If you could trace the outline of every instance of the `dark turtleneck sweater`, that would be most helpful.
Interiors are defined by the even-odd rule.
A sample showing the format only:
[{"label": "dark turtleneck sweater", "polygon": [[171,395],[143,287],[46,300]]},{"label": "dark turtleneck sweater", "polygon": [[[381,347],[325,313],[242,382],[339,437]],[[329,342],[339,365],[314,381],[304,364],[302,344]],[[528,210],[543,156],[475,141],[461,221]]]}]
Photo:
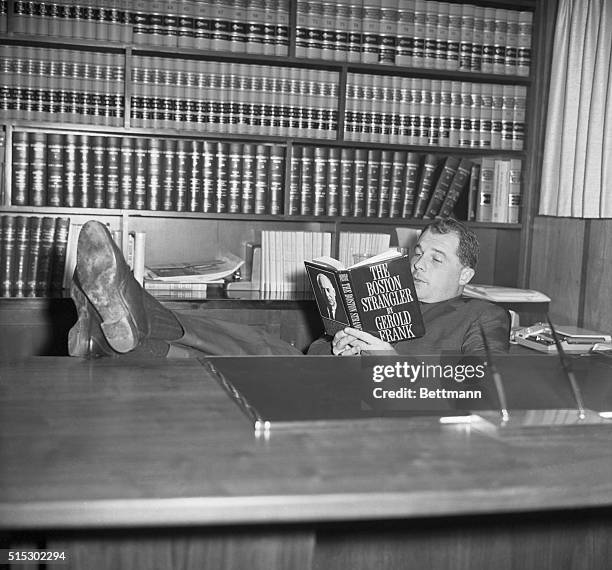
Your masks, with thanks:
[{"label": "dark turtleneck sweater", "polygon": [[[461,297],[435,303],[421,303],[421,310],[426,331],[424,337],[398,342],[394,346],[398,354],[407,355],[419,355],[447,353],[483,354],[485,350],[480,325],[482,326],[492,353],[508,352],[509,346],[509,315],[503,308],[486,301]],[[309,349],[308,354],[322,355],[331,353],[331,337],[324,337],[313,342]]]}]

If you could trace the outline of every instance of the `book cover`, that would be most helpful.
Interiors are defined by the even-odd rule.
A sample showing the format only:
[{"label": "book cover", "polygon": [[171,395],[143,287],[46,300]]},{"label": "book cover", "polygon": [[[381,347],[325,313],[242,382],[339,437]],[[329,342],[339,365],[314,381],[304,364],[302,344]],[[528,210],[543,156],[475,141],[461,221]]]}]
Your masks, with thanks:
[{"label": "book cover", "polygon": [[433,187],[435,178],[435,174],[438,163],[436,156],[432,154],[426,154],[423,160],[417,186],[413,212],[412,214],[414,218],[422,218],[428,203]]},{"label": "book cover", "polygon": [[434,218],[439,212],[448,192],[460,162],[459,159],[453,156],[448,156],[444,161],[441,172],[438,177],[430,199],[424,214],[423,218]]},{"label": "book cover", "polygon": [[466,186],[470,176],[472,164],[473,164],[471,160],[464,158],[459,164],[451,182],[448,191],[439,211],[439,217],[447,217],[451,216],[459,198]]},{"label": "book cover", "polygon": [[347,267],[333,258],[323,257],[304,262],[326,333],[332,335],[347,326],[365,331],[386,341],[392,343],[422,336],[425,332],[418,299],[415,291],[408,257],[395,250],[389,250],[375,256]]}]

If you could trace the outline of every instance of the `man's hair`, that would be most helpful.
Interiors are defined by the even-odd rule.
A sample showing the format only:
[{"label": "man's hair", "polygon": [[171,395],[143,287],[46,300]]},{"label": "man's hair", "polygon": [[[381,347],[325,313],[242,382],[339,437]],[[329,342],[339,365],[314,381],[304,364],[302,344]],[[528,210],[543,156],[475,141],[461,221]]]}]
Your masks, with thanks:
[{"label": "man's hair", "polygon": [[327,276],[322,273],[318,273],[316,279],[317,283],[320,288],[323,288],[322,281],[325,280],[331,285],[331,281]]},{"label": "man's hair", "polygon": [[444,218],[432,222],[423,228],[422,236],[428,230],[433,233],[442,234],[454,233],[459,238],[459,242],[457,250],[458,257],[463,266],[475,269],[477,265],[480,249],[478,239],[475,233],[462,223],[452,218]]}]

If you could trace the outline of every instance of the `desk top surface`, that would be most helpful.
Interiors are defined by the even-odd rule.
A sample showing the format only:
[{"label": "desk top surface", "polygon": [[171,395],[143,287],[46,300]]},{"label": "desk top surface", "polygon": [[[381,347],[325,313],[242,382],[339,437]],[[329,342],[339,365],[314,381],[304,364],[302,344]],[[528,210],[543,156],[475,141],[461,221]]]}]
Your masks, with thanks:
[{"label": "desk top surface", "polygon": [[124,359],[35,358],[25,361],[0,364],[0,529],[126,526],[151,526],[311,521],[456,515],[612,505],[612,426],[579,426],[497,430],[470,426],[442,425],[434,418],[368,420],[323,424],[311,429],[270,433],[269,438],[254,436],[252,425],[205,368],[196,360],[135,361]]}]

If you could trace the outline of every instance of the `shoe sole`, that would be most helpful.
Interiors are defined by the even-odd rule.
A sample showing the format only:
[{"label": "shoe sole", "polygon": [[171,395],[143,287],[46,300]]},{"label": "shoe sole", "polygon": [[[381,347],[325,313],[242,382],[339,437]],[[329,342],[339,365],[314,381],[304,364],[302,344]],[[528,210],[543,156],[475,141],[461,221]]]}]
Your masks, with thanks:
[{"label": "shoe sole", "polygon": [[[82,290],[101,317],[101,329],[110,346],[119,353],[125,353],[134,349],[138,344],[137,328],[134,323],[126,303],[120,292],[120,284],[117,279],[118,271],[117,260],[112,245],[112,238],[103,225],[96,223],[89,223],[84,225],[79,236],[77,254],[77,270]],[[83,251],[88,253],[87,257],[82,256]]]}]

